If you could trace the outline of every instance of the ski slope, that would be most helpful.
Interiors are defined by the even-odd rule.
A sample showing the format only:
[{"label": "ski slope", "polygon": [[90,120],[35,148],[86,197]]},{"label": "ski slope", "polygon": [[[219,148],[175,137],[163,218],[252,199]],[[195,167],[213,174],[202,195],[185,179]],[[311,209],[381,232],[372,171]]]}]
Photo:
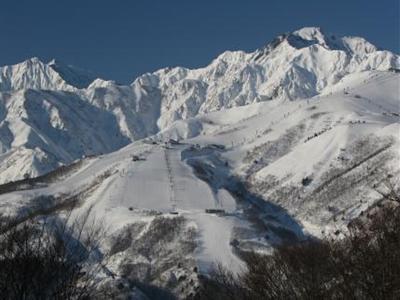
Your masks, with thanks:
[{"label": "ski slope", "polygon": [[[374,197],[364,195],[365,203],[357,206],[358,196],[352,196],[350,203],[345,196],[330,203],[320,202],[306,198],[323,184],[332,169],[346,168],[346,162],[358,157],[362,158],[359,153],[352,153],[355,143],[360,139],[366,140],[365,150],[384,147],[389,139],[394,138],[389,150],[396,152],[400,135],[399,128],[399,75],[392,72],[369,71],[348,76],[325,94],[297,102],[273,102],[259,103],[206,114],[183,121],[178,121],[170,128],[149,139],[158,142],[154,145],[144,141],[135,142],[115,152],[88,159],[82,166],[58,182],[30,190],[0,195],[0,207],[2,212],[8,214],[26,214],[39,196],[52,196],[61,200],[68,195],[78,195],[82,198],[78,213],[92,206],[94,214],[115,231],[140,218],[140,212],[153,210],[164,215],[176,211],[195,224],[199,231],[202,252],[197,253],[200,260],[206,265],[216,261],[224,261],[227,265],[236,259],[230,246],[232,227],[245,226],[247,216],[240,215],[236,200],[232,196],[232,189],[229,185],[229,174],[234,175],[251,189],[266,202],[277,204],[288,212],[305,231],[318,236],[325,226],[335,230],[374,202]],[[212,178],[200,179],[187,160],[194,160],[214,172]],[[218,217],[203,213],[208,208],[221,208],[226,210],[231,216]],[[331,207],[343,212],[342,221],[333,225]],[[396,170],[396,161],[381,158],[381,167],[389,165]],[[225,250],[214,250],[213,239],[222,240],[221,247]],[[303,188],[301,181],[308,176],[313,179],[309,186]],[[207,146],[214,144],[224,145],[225,151],[218,151]],[[181,140],[180,144],[164,144],[171,138]],[[205,149],[197,151],[186,151],[196,144]],[[222,234],[211,228],[231,228]],[[137,156],[139,160],[133,161],[133,156]],[[185,136],[192,137],[184,141]],[[283,189],[291,189],[290,193]]]},{"label": "ski slope", "polygon": [[[127,225],[141,220],[140,212],[147,211],[152,211],[172,217],[171,212],[176,212],[188,220],[198,231],[198,248],[195,254],[200,272],[206,272],[215,264],[220,263],[239,272],[243,264],[233,253],[230,245],[232,229],[241,221],[233,215],[223,216],[206,214],[205,210],[215,208],[225,208],[232,213],[236,210],[235,200],[225,191],[215,194],[207,183],[196,177],[191,167],[181,159],[181,151],[186,149],[189,145],[149,145],[138,142],[127,147],[115,153],[95,159],[70,177],[61,182],[42,188],[26,191],[17,191],[13,193],[0,196],[0,204],[8,214],[25,212],[29,206],[34,204],[29,201],[39,195],[59,195],[76,193],[88,186],[106,171],[111,171],[112,175],[104,179],[93,193],[89,195],[81,205],[74,210],[74,215],[78,216],[90,208],[92,217],[99,220],[109,228],[110,235]],[[140,160],[136,161],[131,160],[133,155],[140,156]]]},{"label": "ski slope", "polygon": [[[175,217],[169,213],[177,211],[198,229],[198,248],[195,256],[204,270],[214,262],[220,261],[236,270],[240,265],[229,242],[237,238],[236,227],[250,228],[250,232],[243,240],[268,247],[272,242],[263,239],[253,238],[256,233],[262,236],[265,228],[259,232],[249,222],[249,217],[238,204],[248,203],[250,199],[235,199],[232,195],[236,193],[234,185],[243,184],[248,190],[238,192],[255,195],[262,201],[282,208],[279,212],[260,210],[260,217],[267,229],[272,225],[282,227],[299,235],[302,231],[318,236],[328,229],[335,231],[374,203],[377,195],[361,193],[370,176],[362,173],[364,169],[375,170],[379,167],[388,167],[397,173],[400,131],[399,124],[400,103],[399,98],[399,73],[370,71],[348,76],[325,94],[297,102],[264,102],[201,115],[184,121],[177,121],[172,126],[147,140],[135,142],[117,151],[84,160],[84,164],[58,181],[32,189],[0,195],[0,210],[6,214],[25,215],[37,208],[38,204],[50,206],[59,201],[66,201],[69,195],[78,195],[81,204],[75,211],[77,215],[92,206],[93,216],[100,219],[114,232],[133,222],[152,219],[145,212],[154,211],[165,216]],[[332,182],[331,193],[337,193],[334,189],[335,185],[344,184],[329,178],[331,172],[354,176],[344,181],[352,182],[353,178],[365,178],[366,182],[354,186],[354,195],[343,194],[328,200],[319,199],[313,192],[325,184]],[[193,161],[212,173],[203,178],[193,170]],[[207,208],[223,209],[228,213],[222,217],[204,213]],[[374,151],[382,149],[383,156],[377,156],[366,160]],[[262,214],[273,215],[278,222],[263,219]],[[165,144],[170,138],[181,140],[180,144]],[[302,180],[307,177],[313,178],[309,185],[303,187]],[[208,147],[214,144],[224,145],[224,150]],[[364,143],[361,149],[356,147],[360,138]],[[39,197],[54,197],[51,201],[44,200]],[[394,151],[394,158],[385,157]],[[193,147],[200,150],[188,151]],[[140,159],[133,161],[134,155]],[[235,182],[229,176],[235,176]]]},{"label": "ski slope", "polygon": [[[284,207],[293,216],[313,235],[319,236],[324,232],[334,232],[343,227],[353,218],[373,204],[379,195],[367,189],[371,186],[372,175],[361,174],[364,169],[375,170],[380,169],[395,174],[399,171],[400,109],[400,75],[392,72],[369,71],[350,75],[324,94],[303,101],[291,102],[277,102],[260,103],[209,114],[188,120],[187,123],[202,125],[192,130],[199,133],[187,141],[203,145],[212,144],[223,144],[228,149],[222,155],[222,160],[227,161],[232,172],[241,178],[256,193],[266,200]],[[328,182],[334,172],[344,172],[349,168],[349,173],[342,173],[355,178],[364,178],[365,182],[359,186],[355,181],[353,190],[357,195],[342,195],[337,199],[319,201],[313,191]],[[182,138],[182,133],[191,137],[190,126],[178,121],[175,125],[159,134],[160,138]],[[382,155],[358,165],[361,161],[382,148]],[[302,186],[302,180],[307,177],[313,179],[308,186]],[[332,195],[336,194],[334,181],[330,187]],[[340,212],[339,220],[334,221],[336,212]],[[362,148],[357,148],[358,144],[364,144]],[[336,186],[343,185],[337,181]]]}]

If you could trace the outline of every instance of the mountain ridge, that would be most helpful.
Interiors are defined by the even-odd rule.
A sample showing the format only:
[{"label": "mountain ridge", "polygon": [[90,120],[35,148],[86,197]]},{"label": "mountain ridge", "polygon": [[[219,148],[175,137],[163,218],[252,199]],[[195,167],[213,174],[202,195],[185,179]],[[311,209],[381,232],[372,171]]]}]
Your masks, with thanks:
[{"label": "mountain ridge", "polygon": [[[193,70],[181,67],[166,68],[139,76],[129,85],[120,85],[113,81],[98,78],[78,68],[53,60],[47,64],[34,57],[20,64],[0,67],[0,131],[5,133],[0,138],[0,160],[2,164],[0,178],[19,179],[27,172],[34,176],[87,155],[103,153],[117,149],[106,145],[106,136],[110,137],[118,147],[168,129],[176,122],[187,120],[206,113],[267,101],[282,102],[308,98],[328,93],[342,79],[351,74],[372,70],[384,71],[399,68],[399,56],[388,51],[381,51],[361,37],[338,38],[324,33],[320,28],[307,27],[290,33],[281,35],[263,47],[248,53],[241,51],[227,51],[219,55],[207,66]],[[95,133],[94,124],[100,124],[99,116],[112,123],[110,131],[104,127],[92,138],[83,140],[69,132],[67,124],[82,122]],[[59,143],[54,131],[65,137],[70,145],[65,149],[84,149],[64,154],[58,147],[50,146]],[[87,115],[83,120],[77,109],[66,108],[67,102],[99,112],[98,116]],[[23,161],[28,167],[4,168],[8,165],[20,165]],[[31,89],[36,91],[35,101],[31,97],[32,93],[22,93]],[[41,157],[34,162],[29,163],[31,155]],[[56,97],[57,101],[48,101],[47,97]],[[36,102],[37,108],[32,108],[31,102]],[[96,143],[96,136],[103,136]]]}]

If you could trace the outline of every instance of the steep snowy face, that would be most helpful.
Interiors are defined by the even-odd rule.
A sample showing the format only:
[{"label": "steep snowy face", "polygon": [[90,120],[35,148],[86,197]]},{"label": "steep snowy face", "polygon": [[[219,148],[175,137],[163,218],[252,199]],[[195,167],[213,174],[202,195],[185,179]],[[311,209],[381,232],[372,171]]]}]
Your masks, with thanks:
[{"label": "steep snowy face", "polygon": [[85,100],[73,93],[64,91],[48,91],[28,89],[12,93],[0,93],[0,183],[12,180],[19,179],[26,174],[32,177],[48,172],[63,164],[70,164],[75,160],[86,156],[114,151],[129,143],[129,139],[121,133],[115,116],[111,113],[91,105]]},{"label": "steep snowy face", "polygon": [[380,51],[374,46],[362,38],[356,37],[338,37],[324,33],[320,28],[308,27],[291,33],[280,35],[270,43],[252,53],[247,53],[240,51],[228,51],[220,55],[209,65],[201,69],[191,70],[183,68],[164,69],[151,74],[146,74],[138,78],[134,83],[159,90],[161,106],[161,114],[158,125],[162,130],[171,125],[174,121],[191,117],[203,113],[275,99],[286,100],[300,99],[314,96],[334,85],[342,78],[349,74],[369,70],[387,70],[391,68],[399,68],[399,56],[387,51]]},{"label": "steep snowy face", "polygon": [[60,90],[74,91],[76,88],[79,89],[87,88],[96,78],[92,73],[73,66],[67,65],[55,59],[46,64],[35,57],[21,63],[9,66],[0,67],[0,91],[5,91],[7,92],[25,89]]},{"label": "steep snowy face", "polygon": [[104,111],[111,112],[115,117],[119,126],[120,132],[131,140],[137,140],[156,133],[159,131],[156,122],[160,115],[160,90],[153,88],[142,81],[132,84],[132,86],[122,86],[118,85],[114,82],[97,79],[84,91],[83,96],[90,104]]},{"label": "steep snowy face", "polygon": [[54,69],[40,61],[38,58],[32,58],[15,65],[0,67],[0,91],[5,92],[16,91],[24,89],[28,89],[59,90],[73,90],[74,88],[67,83]]},{"label": "steep snowy face", "polygon": [[338,37],[332,34],[325,33],[321,28],[315,27],[306,27],[291,33],[287,33],[280,35],[262,49],[263,54],[267,55],[283,43],[285,42],[295,49],[300,49],[309,47],[313,45],[318,45],[327,49],[331,50],[344,51],[350,54],[362,56],[379,50],[373,45],[361,37]]},{"label": "steep snowy face", "polygon": [[263,69],[265,76],[265,82],[259,90],[261,94],[267,95],[272,98],[295,99],[310,97],[321,93],[324,89],[337,83],[340,79],[349,74],[369,70],[386,70],[391,67],[398,68],[399,64],[399,56],[386,51],[378,51],[376,47],[360,37],[346,37],[340,38],[333,35],[327,35],[319,28],[310,27],[301,29],[292,33],[281,35],[262,49],[255,51],[252,56],[252,61]]}]

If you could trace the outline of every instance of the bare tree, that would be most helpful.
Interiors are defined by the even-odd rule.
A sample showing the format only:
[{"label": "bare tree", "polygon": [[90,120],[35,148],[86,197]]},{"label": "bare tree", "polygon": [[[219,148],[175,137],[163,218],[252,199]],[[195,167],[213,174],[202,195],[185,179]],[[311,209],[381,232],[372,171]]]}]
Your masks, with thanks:
[{"label": "bare tree", "polygon": [[368,213],[363,215],[357,222],[353,222],[342,239],[327,237],[321,240],[310,240],[306,242],[283,246],[276,248],[272,255],[262,255],[254,253],[248,253],[243,256],[248,269],[242,274],[236,276],[221,267],[217,268],[215,274],[203,281],[203,285],[197,299],[327,299],[400,299],[400,207],[398,190],[394,189],[395,185],[385,185],[389,188],[381,193],[384,200],[381,205],[372,207]]},{"label": "bare tree", "polygon": [[105,257],[99,250],[99,244],[104,236],[104,229],[89,217],[90,209],[85,214],[75,219],[71,219],[71,212],[63,220],[56,216],[39,217],[19,223],[12,219],[2,219],[0,231],[0,299],[93,299],[98,291],[96,285],[95,274],[102,270]]}]

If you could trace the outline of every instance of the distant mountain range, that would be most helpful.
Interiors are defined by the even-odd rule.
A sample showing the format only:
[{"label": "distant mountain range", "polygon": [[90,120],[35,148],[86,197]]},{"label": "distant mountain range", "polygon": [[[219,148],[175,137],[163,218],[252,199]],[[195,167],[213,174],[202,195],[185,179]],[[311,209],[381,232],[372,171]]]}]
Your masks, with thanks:
[{"label": "distant mountain range", "polygon": [[183,67],[167,68],[140,76],[131,85],[125,86],[97,78],[91,73],[54,60],[47,64],[34,57],[19,64],[0,68],[0,182],[21,178],[26,174],[36,176],[85,156],[113,151],[131,142],[157,133],[168,128],[177,120],[186,120],[205,113],[266,101],[291,101],[316,96],[330,89],[348,75],[369,70],[383,71],[399,67],[399,56],[391,52],[379,50],[369,42],[360,37],[338,37],[326,34],[319,28],[312,27],[281,35],[265,46],[251,53],[226,51],[205,67],[192,70]]}]

